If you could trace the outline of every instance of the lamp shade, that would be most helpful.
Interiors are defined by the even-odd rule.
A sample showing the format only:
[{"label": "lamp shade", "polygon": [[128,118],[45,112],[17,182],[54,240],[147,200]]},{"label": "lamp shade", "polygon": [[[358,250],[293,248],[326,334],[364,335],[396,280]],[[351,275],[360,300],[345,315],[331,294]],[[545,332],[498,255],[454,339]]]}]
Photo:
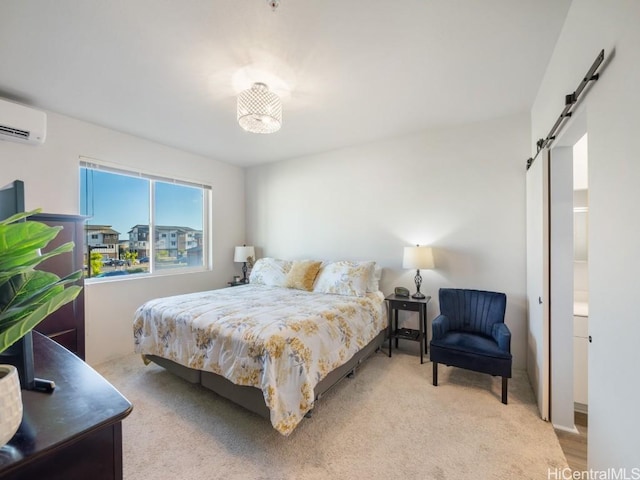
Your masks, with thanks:
[{"label": "lamp shade", "polygon": [[430,269],[434,268],[434,264],[433,255],[431,247],[421,246],[415,246],[413,247],[404,247],[403,264],[403,268],[410,269]]},{"label": "lamp shade", "polygon": [[234,262],[240,262],[238,263],[247,262],[247,257],[255,257],[255,252],[253,246],[236,246],[234,254]]},{"label": "lamp shade", "polygon": [[265,134],[277,132],[281,127],[282,121],[282,106],[280,98],[275,94],[269,90],[268,86],[263,83],[253,83],[251,88],[240,93],[237,99],[237,118],[241,127],[248,132]]}]

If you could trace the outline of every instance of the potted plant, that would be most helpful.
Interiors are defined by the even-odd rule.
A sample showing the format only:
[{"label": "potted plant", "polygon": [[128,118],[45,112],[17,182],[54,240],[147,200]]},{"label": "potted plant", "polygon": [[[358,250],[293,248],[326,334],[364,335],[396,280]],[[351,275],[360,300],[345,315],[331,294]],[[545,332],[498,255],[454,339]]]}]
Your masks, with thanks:
[{"label": "potted plant", "polygon": [[[35,269],[43,260],[70,251],[74,248],[73,242],[66,243],[45,254],[41,254],[41,249],[45,247],[55,238],[62,227],[52,227],[40,222],[26,220],[40,209],[29,212],[16,214],[0,222],[0,354],[29,332],[45,318],[65,304],[71,302],[81,292],[81,287],[76,285],[68,285],[81,279],[82,272],[78,271],[62,279],[52,273]],[[22,417],[22,404],[18,378],[16,368],[11,365],[0,365],[0,436],[0,448],[16,433]]]}]

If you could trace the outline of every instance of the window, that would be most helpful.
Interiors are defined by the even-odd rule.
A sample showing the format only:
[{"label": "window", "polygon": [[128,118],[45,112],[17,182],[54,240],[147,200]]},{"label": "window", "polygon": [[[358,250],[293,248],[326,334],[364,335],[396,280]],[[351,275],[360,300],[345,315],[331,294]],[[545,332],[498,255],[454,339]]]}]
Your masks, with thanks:
[{"label": "window", "polygon": [[[160,273],[207,267],[210,238],[208,227],[210,195],[211,190],[209,186],[158,177],[138,172],[130,172],[84,161],[80,161],[80,186],[81,214],[89,217],[86,228],[85,262],[89,277],[115,277]],[[117,254],[123,262],[114,262],[114,266],[104,266],[96,259],[100,253],[92,241],[95,235],[87,233],[90,228],[96,229],[98,224],[103,231],[108,229],[114,243],[122,243]]]},{"label": "window", "polygon": [[91,237],[91,239],[97,239],[99,238],[98,234],[92,234]]}]

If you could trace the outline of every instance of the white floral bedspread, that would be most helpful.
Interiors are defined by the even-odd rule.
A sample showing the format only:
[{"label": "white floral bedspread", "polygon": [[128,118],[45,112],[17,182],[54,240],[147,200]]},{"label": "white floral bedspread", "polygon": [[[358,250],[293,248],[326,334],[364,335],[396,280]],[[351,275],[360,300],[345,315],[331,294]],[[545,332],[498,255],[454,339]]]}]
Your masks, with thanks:
[{"label": "white floral bedspread", "polygon": [[284,435],[290,434],[313,404],[315,387],[328,373],[346,362],[360,349],[370,342],[388,324],[382,292],[371,293],[363,297],[326,294],[262,285],[246,285],[204,292],[156,299],[147,302],[136,310],[134,325],[135,351],[142,354],[151,354],[166,358],[185,366],[222,375],[235,384],[253,386],[262,389],[273,427]]}]

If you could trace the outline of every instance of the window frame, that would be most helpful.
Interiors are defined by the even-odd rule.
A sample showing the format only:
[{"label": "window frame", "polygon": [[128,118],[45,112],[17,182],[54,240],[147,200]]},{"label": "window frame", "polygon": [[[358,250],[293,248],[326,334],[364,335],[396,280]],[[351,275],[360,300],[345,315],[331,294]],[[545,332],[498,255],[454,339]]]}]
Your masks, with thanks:
[{"label": "window frame", "polygon": [[[85,277],[86,282],[125,281],[171,275],[179,275],[212,270],[212,247],[213,243],[212,224],[212,186],[204,183],[176,177],[175,178],[167,177],[146,171],[96,160],[85,157],[80,157],[78,170],[80,174],[82,168],[131,177],[144,179],[149,182],[149,216],[148,221],[149,237],[156,227],[155,216],[155,188],[156,182],[161,182],[201,189],[203,194],[202,209],[202,233],[203,237],[202,252],[203,260],[202,265],[163,269],[156,267],[156,249],[155,242],[148,242],[148,238],[144,241],[148,244],[149,272],[130,275],[103,277]],[[82,204],[78,210],[82,212]],[[87,249],[84,243],[82,249]],[[91,219],[88,215],[87,220]],[[80,203],[80,194],[78,199]]]}]

